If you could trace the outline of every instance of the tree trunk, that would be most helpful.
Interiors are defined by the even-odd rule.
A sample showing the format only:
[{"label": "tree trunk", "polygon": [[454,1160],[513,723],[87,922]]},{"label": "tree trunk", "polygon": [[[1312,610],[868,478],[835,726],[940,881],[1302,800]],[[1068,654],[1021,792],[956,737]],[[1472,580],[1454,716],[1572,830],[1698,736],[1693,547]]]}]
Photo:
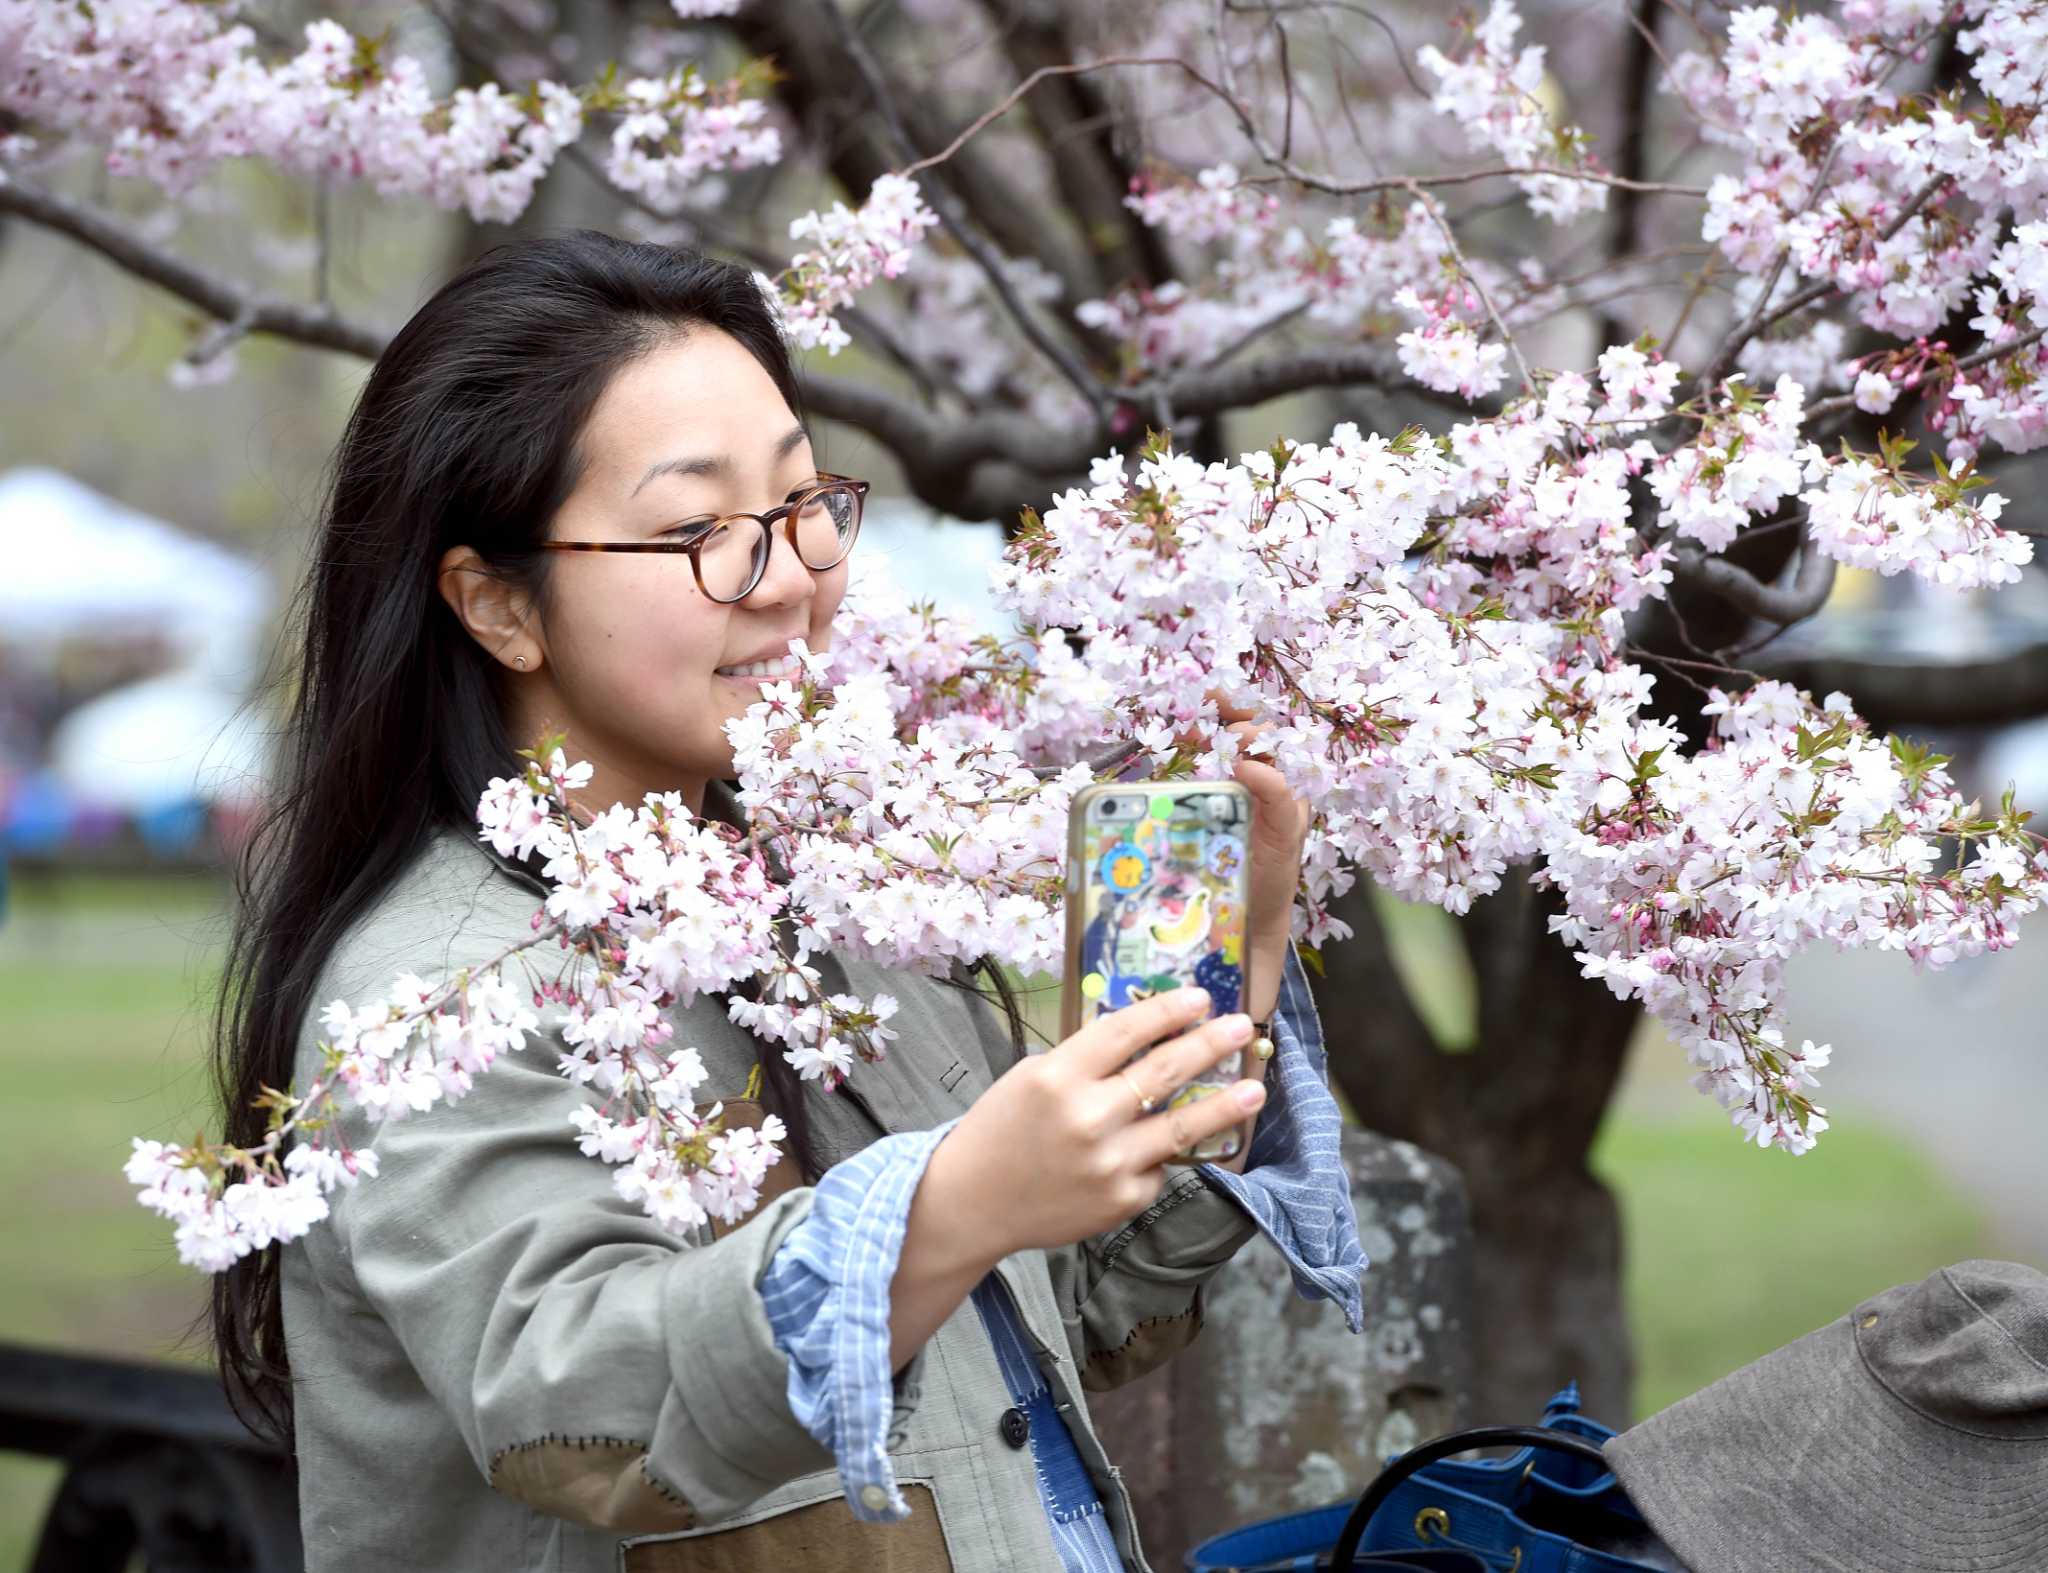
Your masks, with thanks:
[{"label": "tree trunk", "polygon": [[1091,1397],[1089,1408],[1134,1500],[1142,1547],[1158,1573],[1181,1567],[1189,1548],[1214,1534],[1265,1518],[1355,1497],[1377,1475],[1385,1457],[1464,1424],[1471,1352],[1472,1254],[1463,1187],[1451,1165],[1406,1143],[1352,1128],[1343,1135],[1343,1155],[1370,1269],[1363,1282],[1365,1335],[1352,1335],[1335,1303],[1299,1297],[1279,1250],[1262,1237],[1251,1241],[1203,1288],[1204,1329],[1189,1349],[1134,1383]]},{"label": "tree trunk", "polygon": [[1618,1427],[1628,1419],[1633,1362],[1622,1297],[1620,1221],[1613,1196],[1588,1168],[1587,1156],[1619,1077],[1639,1009],[1581,977],[1576,962],[1545,926],[1557,900],[1514,874],[1505,890],[1476,904],[1458,926],[1477,986],[1477,1028],[1471,1045],[1440,1046],[1413,1006],[1363,882],[1337,908],[1357,935],[1326,952],[1326,973],[1316,990],[1331,1050],[1332,1074],[1362,1124],[1449,1158],[1464,1174],[1474,1233],[1474,1364],[1470,1414],[1475,1423],[1533,1423],[1545,1400],[1568,1380],[1579,1380],[1589,1412]]}]

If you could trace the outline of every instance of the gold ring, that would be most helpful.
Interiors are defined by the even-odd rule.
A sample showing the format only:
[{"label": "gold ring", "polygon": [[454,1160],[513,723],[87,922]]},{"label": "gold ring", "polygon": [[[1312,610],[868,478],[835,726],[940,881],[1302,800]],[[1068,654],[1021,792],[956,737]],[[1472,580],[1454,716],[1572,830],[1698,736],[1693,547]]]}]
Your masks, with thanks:
[{"label": "gold ring", "polygon": [[1141,1114],[1151,1114],[1156,1106],[1154,1100],[1146,1095],[1126,1070],[1119,1070],[1117,1074],[1137,1098]]}]

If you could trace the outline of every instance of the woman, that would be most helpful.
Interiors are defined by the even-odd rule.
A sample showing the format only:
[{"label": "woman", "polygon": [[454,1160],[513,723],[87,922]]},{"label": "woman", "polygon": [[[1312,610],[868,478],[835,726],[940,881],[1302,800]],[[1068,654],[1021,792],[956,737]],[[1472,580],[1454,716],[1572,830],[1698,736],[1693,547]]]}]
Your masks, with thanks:
[{"label": "woman", "polygon": [[[337,1196],[331,1222],[293,1249],[246,1260],[220,1283],[214,1328],[231,1389],[296,1441],[308,1569],[1141,1568],[1125,1492],[1091,1430],[1082,1393],[1147,1371],[1194,1335],[1201,1282],[1261,1225],[1289,1251],[1304,1291],[1339,1295],[1356,1324],[1358,1253],[1313,1016],[1285,940],[1302,818],[1275,771],[1247,764],[1264,837],[1248,935],[1280,1051],[1247,1174],[1164,1166],[1166,1158],[1266,1101],[1257,1078],[1184,1111],[1142,1107],[1250,1039],[1246,1016],[1201,1024],[1202,996],[1146,1000],[1026,1059],[978,992],[826,957],[833,986],[900,999],[892,1055],[832,1095],[804,1085],[709,998],[676,1013],[677,1043],[697,1046],[734,1119],[761,1118],[741,1097],[757,1064],[793,1147],[754,1217],[687,1248],[617,1197],[604,1166],[576,1151],[568,1114],[587,1093],[557,1075],[544,1049],[508,1057],[465,1098],[373,1133],[382,1176]],[[479,791],[537,736],[559,730],[595,769],[584,807],[676,790],[696,810],[733,814],[723,727],[785,663],[792,637],[826,648],[859,518],[855,487],[831,499],[842,540],[798,536],[821,478],[774,313],[743,269],[584,232],[494,252],[441,290],[395,338],[368,377],[336,457],[329,512],[308,583],[284,794],[244,901],[222,1013],[222,1087],[232,1141],[259,1137],[258,1090],[315,1074],[319,1005],[378,995],[400,971],[443,976],[525,934],[543,890],[477,843]],[[775,524],[705,521],[796,502]]]}]

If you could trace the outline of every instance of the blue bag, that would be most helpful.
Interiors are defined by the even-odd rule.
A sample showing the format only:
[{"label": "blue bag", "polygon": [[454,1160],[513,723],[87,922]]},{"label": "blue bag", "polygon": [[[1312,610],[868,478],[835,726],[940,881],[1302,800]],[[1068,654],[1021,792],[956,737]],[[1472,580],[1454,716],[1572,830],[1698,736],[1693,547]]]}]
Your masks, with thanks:
[{"label": "blue bag", "polygon": [[[1188,1553],[1190,1573],[1325,1573],[1335,1570],[1461,1569],[1468,1573],[1686,1573],[1674,1554],[1655,1536],[1606,1466],[1600,1447],[1615,1433],[1578,1413],[1579,1395],[1574,1383],[1550,1400],[1539,1427],[1484,1427],[1452,1433],[1397,1456],[1358,1500],[1268,1520],[1214,1537]],[[1505,1446],[1517,1448],[1506,1457],[1461,1461],[1450,1456],[1471,1449]]]}]

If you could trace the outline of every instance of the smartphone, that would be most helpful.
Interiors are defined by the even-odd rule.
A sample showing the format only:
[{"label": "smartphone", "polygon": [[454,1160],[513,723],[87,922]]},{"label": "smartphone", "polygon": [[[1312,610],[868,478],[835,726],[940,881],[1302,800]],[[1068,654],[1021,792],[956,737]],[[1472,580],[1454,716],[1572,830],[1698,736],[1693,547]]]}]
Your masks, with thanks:
[{"label": "smartphone", "polygon": [[[1094,784],[1077,793],[1070,808],[1062,1037],[1070,1036],[1099,1015],[1193,983],[1209,992],[1211,1017],[1243,1010],[1249,994],[1246,945],[1252,805],[1248,791],[1234,781],[1140,782]],[[1225,1089],[1242,1076],[1243,1054],[1233,1053],[1198,1079],[1172,1091],[1160,1106],[1172,1108]],[[1233,1158],[1248,1144],[1255,1115],[1208,1139],[1174,1160],[1189,1163]]]}]

